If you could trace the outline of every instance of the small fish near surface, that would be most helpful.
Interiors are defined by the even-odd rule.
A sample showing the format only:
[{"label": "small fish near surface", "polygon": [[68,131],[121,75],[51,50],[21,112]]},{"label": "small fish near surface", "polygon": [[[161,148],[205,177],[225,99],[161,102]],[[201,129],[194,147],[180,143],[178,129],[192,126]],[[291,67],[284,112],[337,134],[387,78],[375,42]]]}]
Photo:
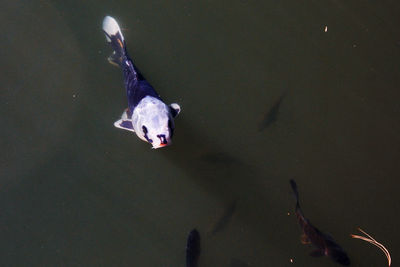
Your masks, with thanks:
[{"label": "small fish near surface", "polygon": [[348,256],[344,250],[334,241],[332,237],[327,234],[323,233],[318,229],[314,226],[313,226],[309,220],[305,218],[299,204],[299,196],[298,192],[297,185],[294,180],[289,180],[296,199],[296,205],[295,212],[300,226],[303,232],[302,243],[311,243],[317,249],[309,255],[316,257],[321,256],[328,256],[334,261],[343,265],[350,265],[350,260]]},{"label": "small fish near surface", "polygon": [[139,71],[128,54],[125,41],[119,26],[115,19],[107,15],[103,21],[103,30],[106,36],[106,40],[111,45],[113,52],[109,59],[110,63],[120,66],[123,73],[128,102],[128,107],[123,113],[120,120],[116,121],[114,124],[115,127],[134,132],[142,140],[151,144],[153,148],[157,148],[164,147],[170,144],[174,129],[174,118],[180,111],[180,106],[175,103],[168,106],[164,103],[158,94],[154,89],[147,81]]},{"label": "small fish near surface", "polygon": [[193,229],[189,234],[188,236],[186,250],[186,267],[197,267],[199,255],[200,255],[200,236],[199,232],[195,229]]},{"label": "small fish near surface", "polygon": [[260,131],[260,132],[272,125],[272,124],[276,122],[281,104],[286,94],[286,92],[285,91],[275,103],[269,110],[264,117],[264,118],[261,122],[258,127],[258,131]]}]

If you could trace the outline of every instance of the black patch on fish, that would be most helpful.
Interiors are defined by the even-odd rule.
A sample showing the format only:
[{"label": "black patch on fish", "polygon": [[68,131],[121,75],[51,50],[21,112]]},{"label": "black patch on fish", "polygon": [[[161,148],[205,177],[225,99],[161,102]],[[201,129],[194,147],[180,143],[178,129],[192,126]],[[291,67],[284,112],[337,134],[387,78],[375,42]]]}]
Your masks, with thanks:
[{"label": "black patch on fish", "polygon": [[193,229],[189,234],[188,236],[186,250],[186,267],[197,267],[197,264],[200,253],[200,237],[199,232],[195,229]]},{"label": "black patch on fish", "polygon": [[281,96],[269,110],[264,117],[264,118],[260,124],[259,123],[258,131],[261,131],[267,128],[272,124],[276,122],[278,115],[281,103],[284,98],[286,94],[286,92],[281,95]]},{"label": "black patch on fish", "polygon": [[131,121],[122,121],[120,124],[120,126],[126,128],[133,129],[133,126]]},{"label": "black patch on fish", "polygon": [[156,136],[160,139],[161,144],[165,144],[163,145],[167,144],[167,141],[164,134],[161,134]]},{"label": "black patch on fish", "polygon": [[131,74],[133,70],[129,70],[128,66],[126,72],[124,72],[125,81],[124,81],[127,92],[128,103],[129,109],[134,110],[135,107],[139,104],[142,99],[148,96],[154,97],[155,98],[161,100],[160,96],[158,94],[154,89],[147,81],[148,80],[138,80],[135,75],[136,74]]},{"label": "black patch on fish", "polygon": [[170,106],[169,105],[170,112],[173,118],[174,118],[178,115],[178,111],[173,108]]},{"label": "black patch on fish", "polygon": [[150,143],[154,142],[153,141],[152,139],[148,138],[147,132],[148,133],[147,127],[143,125],[142,128],[144,134],[144,138]]},{"label": "black patch on fish", "polygon": [[124,84],[126,89],[129,109],[133,111],[134,109],[144,97],[149,96],[162,100],[157,93],[147,80],[145,79],[128,54],[126,44],[123,40],[120,32],[118,32],[114,35],[110,35],[104,31],[107,37],[111,40],[110,44],[113,49],[113,52],[109,59],[110,62],[117,64],[121,67],[123,73],[124,79]]},{"label": "black patch on fish", "polygon": [[174,133],[174,123],[170,118],[168,121],[168,127],[170,131],[170,138],[172,138]]}]

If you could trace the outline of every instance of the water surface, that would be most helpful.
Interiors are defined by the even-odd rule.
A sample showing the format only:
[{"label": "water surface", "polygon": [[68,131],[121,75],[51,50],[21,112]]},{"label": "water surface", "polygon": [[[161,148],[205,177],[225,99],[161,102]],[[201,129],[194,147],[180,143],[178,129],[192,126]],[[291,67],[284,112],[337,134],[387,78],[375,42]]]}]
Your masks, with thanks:
[{"label": "water surface", "polygon": [[[359,226],[385,244],[392,253],[393,263],[398,261],[399,240],[395,238],[400,220],[397,206],[399,202],[400,96],[400,55],[399,4],[393,0],[380,3],[360,1],[241,1],[170,2],[154,1],[38,1],[4,1],[0,26],[3,33],[1,115],[0,234],[0,263],[8,266],[184,266],[187,233],[194,228],[200,231],[202,250],[199,266],[226,266],[235,261],[253,266],[338,266],[327,258],[313,258],[307,255],[312,250],[300,243],[300,230],[293,215],[294,199],[290,192],[289,179],[296,179],[304,213],[320,229],[331,234],[348,253],[354,266],[383,266],[386,262],[383,253],[369,244],[349,237]],[[159,150],[153,150],[133,134],[112,127],[126,106],[121,72],[106,61],[110,51],[101,30],[101,23],[105,14],[115,16],[122,26],[130,53],[143,73],[167,102],[178,102],[183,110],[177,119],[173,146]],[[259,132],[259,125],[284,93],[275,120]],[[231,214],[217,231],[213,231],[227,212]]]}]

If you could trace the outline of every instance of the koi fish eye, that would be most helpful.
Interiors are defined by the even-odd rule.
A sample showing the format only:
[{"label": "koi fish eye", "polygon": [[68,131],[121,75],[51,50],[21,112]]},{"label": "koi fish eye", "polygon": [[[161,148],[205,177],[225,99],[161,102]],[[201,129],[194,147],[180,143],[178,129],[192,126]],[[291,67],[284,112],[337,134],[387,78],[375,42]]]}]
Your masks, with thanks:
[{"label": "koi fish eye", "polygon": [[148,138],[147,134],[148,132],[147,127],[143,125],[142,128],[142,129],[144,133],[144,138],[150,143],[154,142],[153,141],[152,139]]}]

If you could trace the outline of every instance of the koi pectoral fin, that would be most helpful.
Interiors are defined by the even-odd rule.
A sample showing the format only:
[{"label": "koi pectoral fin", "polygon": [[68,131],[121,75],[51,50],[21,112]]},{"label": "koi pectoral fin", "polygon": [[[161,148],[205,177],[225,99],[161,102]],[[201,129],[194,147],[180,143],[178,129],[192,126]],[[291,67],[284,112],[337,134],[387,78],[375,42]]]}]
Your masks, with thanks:
[{"label": "koi pectoral fin", "polygon": [[181,110],[180,106],[176,103],[172,103],[171,105],[170,103],[170,107],[169,105],[171,113],[174,118],[179,114]]},{"label": "koi pectoral fin", "polygon": [[115,51],[108,57],[108,62],[113,65],[117,67],[119,67],[122,61],[122,60],[121,56],[117,55]]},{"label": "koi pectoral fin", "polygon": [[324,251],[319,249],[317,250],[315,250],[310,253],[310,256],[315,257],[320,257],[325,255]]},{"label": "koi pectoral fin", "polygon": [[115,127],[126,130],[130,131],[135,132],[133,128],[133,125],[131,120],[127,120],[121,119],[117,121],[114,124]]}]

